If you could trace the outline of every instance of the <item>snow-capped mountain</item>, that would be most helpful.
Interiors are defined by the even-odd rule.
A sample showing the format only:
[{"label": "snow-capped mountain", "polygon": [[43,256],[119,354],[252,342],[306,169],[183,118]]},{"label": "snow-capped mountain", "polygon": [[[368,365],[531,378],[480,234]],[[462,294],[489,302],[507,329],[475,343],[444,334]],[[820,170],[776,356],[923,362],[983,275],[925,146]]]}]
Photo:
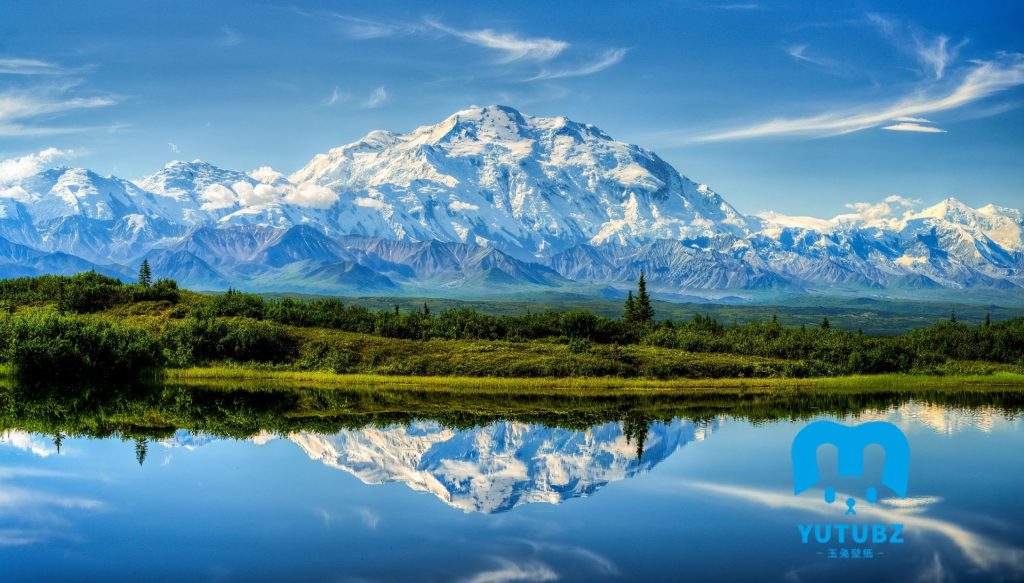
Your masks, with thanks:
[{"label": "snow-capped mountain", "polygon": [[[401,425],[344,430],[330,435],[303,431],[280,436],[263,432],[249,440],[261,446],[279,437],[297,444],[313,460],[353,475],[367,485],[401,482],[413,490],[432,494],[451,507],[467,512],[498,513],[530,503],[558,504],[568,499],[589,496],[608,484],[646,473],[691,441],[702,441],[721,426],[719,420],[702,423],[677,418],[668,423],[656,422],[647,425],[639,458],[637,438],[628,436],[624,422],[607,422],[582,431],[509,421],[501,421],[467,430],[456,430],[432,421],[419,421]],[[211,435],[181,430],[159,442],[164,447],[194,449],[219,439]]]},{"label": "snow-capped mountain", "polygon": [[368,485],[400,481],[414,490],[430,493],[452,507],[468,512],[494,513],[537,502],[557,504],[572,498],[587,496],[609,483],[629,478],[649,470],[689,442],[703,440],[717,425],[696,425],[689,421],[676,419],[668,424],[657,422],[651,425],[646,436],[642,457],[638,459],[636,442],[627,438],[622,423],[607,423],[579,431],[506,421],[468,430],[456,431],[431,422],[420,422],[409,425],[342,431],[334,435],[323,435],[304,432],[287,435],[288,439],[299,445],[311,459],[352,474]]},{"label": "snow-capped mountain", "polygon": [[239,288],[282,291],[418,293],[456,288],[466,292],[571,286],[575,282],[613,285],[632,281],[643,270],[653,287],[665,290],[978,287],[1016,289],[1024,284],[1024,217],[1020,210],[990,206],[973,209],[952,198],[924,210],[900,206],[821,219],[776,215],[744,216],[708,187],[690,180],[649,150],[616,141],[596,127],[562,118],[533,117],[504,106],[473,107],[404,134],[376,130],[358,141],[318,155],[289,177],[266,166],[247,173],[222,169],[205,162],[172,162],[151,176],[132,181],[76,168],[54,168],[0,187],[0,277],[93,268],[129,278],[144,257],[159,267],[155,273],[201,289]]}]

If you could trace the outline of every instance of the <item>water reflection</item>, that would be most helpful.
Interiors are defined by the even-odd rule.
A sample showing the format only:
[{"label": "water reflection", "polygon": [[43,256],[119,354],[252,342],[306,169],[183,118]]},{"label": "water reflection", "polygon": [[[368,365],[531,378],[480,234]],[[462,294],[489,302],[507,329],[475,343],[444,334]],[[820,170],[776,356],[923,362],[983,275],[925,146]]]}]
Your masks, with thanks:
[{"label": "water reflection", "polygon": [[[587,398],[545,395],[453,395],[440,392],[155,387],[65,391],[0,387],[0,579],[27,580],[47,574],[47,562],[64,543],[77,552],[62,555],[68,566],[52,576],[74,580],[77,569],[96,568],[95,557],[123,554],[168,560],[153,572],[231,572],[239,579],[379,577],[386,580],[591,580],[595,578],[664,579],[666,573],[685,573],[693,578],[743,580],[788,578],[851,580],[957,576],[961,579],[1020,578],[1024,573],[1024,509],[1016,493],[1024,478],[1024,460],[1012,453],[1024,446],[1020,396],[990,392],[907,396],[897,393],[789,396],[704,394],[683,399],[654,395]],[[909,544],[884,562],[854,567],[824,562],[800,546],[794,524],[801,520],[828,521],[836,511],[817,498],[792,496],[788,452],[793,436],[809,421],[825,416],[849,423],[885,418],[902,426],[912,443],[912,497],[863,507],[863,520],[906,523]],[[132,578],[127,566],[107,565],[108,580]],[[409,568],[394,560],[392,549],[401,549]],[[167,540],[192,541],[167,549]]]}]

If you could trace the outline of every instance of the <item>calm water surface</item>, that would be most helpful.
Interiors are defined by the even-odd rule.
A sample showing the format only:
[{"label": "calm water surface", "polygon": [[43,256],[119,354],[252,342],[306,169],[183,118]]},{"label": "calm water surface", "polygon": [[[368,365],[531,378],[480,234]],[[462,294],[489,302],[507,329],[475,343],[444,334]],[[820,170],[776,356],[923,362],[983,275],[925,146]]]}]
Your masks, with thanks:
[{"label": "calm water surface", "polygon": [[[1024,576],[1024,432],[1019,411],[990,406],[956,406],[905,400],[882,407],[777,420],[726,414],[635,420],[608,420],[564,426],[511,418],[456,424],[432,416],[331,430],[262,430],[230,437],[194,428],[163,428],[161,437],[134,437],[113,427],[110,437],[74,437],[45,429],[45,421],[75,414],[21,410],[0,434],[0,581],[92,580],[243,581],[265,580],[406,581],[875,580],[930,581],[1021,580]],[[789,446],[799,429],[822,417],[852,424],[872,420],[890,420],[905,432],[911,447],[909,498],[857,503],[857,517],[845,515],[842,501],[827,505],[819,488],[794,497]],[[902,544],[802,544],[798,524],[903,523]],[[879,475],[884,455],[869,448],[865,481]],[[103,435],[116,420],[94,411],[91,434]],[[835,478],[835,454],[819,453],[823,476]],[[841,496],[860,495],[863,485],[838,479]]]}]

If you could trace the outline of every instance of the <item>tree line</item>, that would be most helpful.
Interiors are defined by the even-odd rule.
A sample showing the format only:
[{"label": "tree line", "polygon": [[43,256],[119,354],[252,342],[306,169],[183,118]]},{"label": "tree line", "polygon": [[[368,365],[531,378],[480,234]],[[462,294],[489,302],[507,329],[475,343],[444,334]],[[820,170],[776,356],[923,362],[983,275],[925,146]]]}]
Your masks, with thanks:
[{"label": "tree line", "polygon": [[[780,359],[803,363],[792,370],[766,374],[829,375],[927,371],[951,361],[979,361],[1024,367],[1024,318],[969,326],[954,318],[896,336],[877,336],[837,329],[824,319],[819,327],[786,327],[777,320],[726,325],[700,313],[687,320],[657,320],[643,275],[638,279],[636,293],[630,291],[620,318],[608,318],[583,310],[530,312],[519,315],[490,315],[466,308],[438,310],[371,310],[334,299],[271,299],[234,290],[214,295],[187,294],[187,302],[173,280],[154,281],[146,264],[136,285],[90,272],[73,276],[45,276],[0,281],[0,359],[15,365],[24,376],[43,378],[172,366],[192,366],[215,362],[264,363],[310,368],[327,368],[333,370],[357,370],[366,356],[341,350],[320,339],[320,346],[295,329],[325,329],[412,341],[449,340],[562,343],[571,357],[581,359],[595,352],[596,345],[649,347],[679,351]],[[156,326],[115,320],[102,313],[118,305],[155,302],[174,307]],[[583,369],[598,374],[646,374],[651,369],[630,364],[631,355],[609,350],[608,359],[623,359],[621,365]],[[536,369],[545,374],[558,374],[558,369]]]}]

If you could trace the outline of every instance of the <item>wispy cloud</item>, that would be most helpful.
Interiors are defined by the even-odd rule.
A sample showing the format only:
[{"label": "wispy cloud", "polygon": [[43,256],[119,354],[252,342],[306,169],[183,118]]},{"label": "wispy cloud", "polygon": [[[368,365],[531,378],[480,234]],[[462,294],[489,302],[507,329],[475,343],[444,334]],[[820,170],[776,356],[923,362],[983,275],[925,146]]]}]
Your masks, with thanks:
[{"label": "wispy cloud", "polygon": [[753,11],[758,10],[761,8],[759,4],[753,3],[733,3],[729,4],[708,5],[707,8],[719,10],[736,11]]},{"label": "wispy cloud", "polygon": [[503,558],[495,558],[496,568],[479,572],[463,580],[466,583],[507,583],[520,581],[525,582],[541,582],[558,580],[558,575],[552,569],[543,563],[533,562],[518,564]]},{"label": "wispy cloud", "polygon": [[168,146],[171,151],[175,154],[179,154],[180,150],[178,145],[172,142],[168,142]]},{"label": "wispy cloud", "polygon": [[881,127],[885,130],[906,132],[927,133],[945,133],[947,131],[933,126],[927,126],[916,123],[908,122],[902,122],[900,123]]},{"label": "wispy cloud", "polygon": [[347,37],[353,40],[369,40],[411,34],[423,28],[422,26],[410,23],[396,22],[385,22],[361,18],[330,12],[329,16],[340,24],[341,31]]},{"label": "wispy cloud", "polygon": [[333,106],[348,101],[351,97],[350,95],[340,90],[338,87],[334,87],[331,93],[324,101],[324,105],[329,106]]},{"label": "wispy cloud", "polygon": [[[585,76],[600,72],[621,62],[628,52],[627,48],[610,48],[593,52],[590,58],[570,55],[570,51],[585,54],[585,50],[577,51],[569,41],[545,37],[531,37],[515,31],[487,28],[471,29],[454,26],[438,19],[429,17],[416,21],[392,21],[374,20],[335,13],[314,13],[293,9],[299,15],[321,19],[328,18],[339,24],[342,34],[350,40],[370,40],[397,37],[408,37],[436,41],[440,38],[451,38],[498,54],[493,64],[509,66],[503,70],[503,76],[530,81]],[[539,72],[524,77],[524,66],[540,68]]]},{"label": "wispy cloud", "polygon": [[908,116],[901,116],[893,118],[893,121],[901,122],[920,123],[932,123],[931,120],[925,118]]},{"label": "wispy cloud", "polygon": [[[924,516],[920,513],[905,512],[898,508],[890,509],[880,505],[858,505],[857,512],[873,521],[904,524],[909,532],[928,533],[943,536],[959,548],[966,558],[979,568],[987,570],[1007,568],[1017,576],[1024,572],[1024,549],[1012,546],[990,539],[945,520]],[[837,509],[816,499],[794,496],[789,492],[781,492],[737,486],[696,482],[689,482],[684,484],[707,492],[737,499],[775,509],[792,509],[825,516],[831,516],[837,514]]]},{"label": "wispy cloud", "polygon": [[242,43],[243,40],[241,35],[234,29],[227,25],[221,26],[221,43],[225,46],[236,46]]},{"label": "wispy cloud", "polygon": [[0,136],[40,136],[85,131],[97,128],[73,127],[62,127],[31,125],[30,122],[39,117],[63,114],[74,111],[107,107],[119,103],[120,99],[114,96],[71,97],[67,95],[74,85],[66,84],[60,86],[40,87],[29,89],[14,89],[0,92]]},{"label": "wispy cloud", "polygon": [[376,529],[380,522],[380,516],[373,510],[367,507],[356,507],[354,510],[366,527],[370,529]]},{"label": "wispy cloud", "polygon": [[567,42],[543,37],[533,38],[523,37],[511,32],[499,32],[492,29],[470,30],[461,30],[431,19],[426,19],[428,25],[442,32],[460,39],[468,43],[494,50],[502,53],[501,62],[509,62],[521,60],[527,60],[543,62],[555,58],[571,45]]},{"label": "wispy cloud", "polygon": [[384,86],[380,86],[373,90],[368,97],[363,103],[363,107],[372,109],[378,107],[384,103],[389,99],[389,94]]},{"label": "wispy cloud", "polygon": [[870,23],[874,25],[877,29],[899,49],[913,56],[920,64],[924,73],[931,76],[937,80],[943,77],[947,68],[957,57],[960,49],[966,44],[967,40],[951,45],[949,37],[945,35],[932,35],[917,27],[903,23],[876,13],[867,14]]},{"label": "wispy cloud", "polygon": [[778,119],[743,127],[704,134],[682,141],[703,142],[737,140],[775,136],[791,136],[818,137],[839,135],[877,127],[899,118],[908,118],[960,108],[1011,88],[1024,84],[1024,53],[1000,54],[997,59],[988,61],[974,61],[973,65],[956,86],[941,93],[935,92],[917,91],[893,103],[826,112],[807,117]]},{"label": "wispy cloud", "polygon": [[835,61],[831,59],[823,57],[809,55],[808,50],[809,46],[805,44],[798,44],[786,48],[786,52],[796,60],[812,64],[820,67],[831,68],[835,67]]},{"label": "wispy cloud", "polygon": [[56,64],[38,59],[18,58],[0,58],[0,74],[27,75],[57,75],[65,73],[65,69]]},{"label": "wispy cloud", "polygon": [[629,51],[629,48],[612,48],[606,50],[599,55],[595,60],[572,67],[548,71],[543,71],[532,79],[532,80],[566,78],[591,75],[602,71],[617,64],[623,60]]}]

